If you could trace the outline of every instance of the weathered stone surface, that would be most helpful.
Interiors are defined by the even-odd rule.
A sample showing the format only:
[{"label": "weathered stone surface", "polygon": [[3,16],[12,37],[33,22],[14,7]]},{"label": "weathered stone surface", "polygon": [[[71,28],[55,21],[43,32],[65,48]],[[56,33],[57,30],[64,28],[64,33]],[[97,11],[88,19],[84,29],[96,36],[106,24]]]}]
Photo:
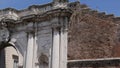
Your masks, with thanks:
[{"label": "weathered stone surface", "polygon": [[78,68],[119,68],[120,67],[119,63],[120,65],[119,61],[120,63],[120,59],[118,58],[106,58],[102,59],[91,59],[77,60],[69,60],[67,66],[68,64],[68,68],[75,68],[73,67]]},{"label": "weathered stone surface", "polygon": [[[66,68],[67,57],[67,26],[69,19],[70,15],[71,16],[69,30],[68,29],[69,34],[68,41],[68,59],[92,59],[105,58],[120,57],[120,53],[119,55],[120,49],[119,43],[120,39],[120,23],[120,18],[116,18],[115,19],[113,15],[107,15],[104,13],[98,13],[98,11],[89,9],[86,5],[80,5],[79,2],[65,3],[69,1],[67,0],[54,0],[54,2],[42,5],[35,5],[31,6],[26,9],[22,10],[18,10],[10,8],[0,10],[0,21],[5,20],[9,26],[12,33],[11,39],[16,39],[16,42],[14,43],[16,47],[20,53],[20,56],[16,53],[15,49],[11,48],[6,51],[6,55],[7,54],[5,58],[9,61],[13,61],[11,57],[9,59],[8,57],[13,54],[11,54],[13,49],[15,52],[15,56],[16,54],[19,58],[19,66],[24,67],[23,64],[25,65],[26,53],[28,53],[28,67],[36,66],[36,68],[46,68],[50,67],[55,68]],[[27,45],[28,40],[28,32],[34,33],[30,43]],[[58,30],[56,34],[53,29],[53,28],[60,29],[61,26],[61,30]],[[77,11],[74,13],[70,13],[75,10],[79,10],[79,9],[82,11]],[[96,68],[96,64],[95,66],[88,68]],[[109,67],[109,66],[105,68],[116,68],[114,67]],[[8,62],[5,64],[9,63],[9,65],[12,65]],[[1,38],[0,38],[1,41],[3,39]],[[27,46],[31,46],[27,48]],[[30,62],[29,62],[31,60],[31,65]],[[28,52],[25,51],[29,50],[28,51]],[[33,55],[33,59],[30,58],[32,58]],[[35,42],[32,41],[34,40]],[[8,53],[11,52],[10,54]],[[119,63],[114,63],[117,64]]]},{"label": "weathered stone surface", "polygon": [[116,25],[113,21],[109,20],[100,19],[99,17],[95,17],[94,15],[91,15],[87,13],[83,15],[82,13],[81,15],[81,12],[76,11],[72,16],[71,18],[69,31],[69,40],[68,51],[68,55],[69,59],[88,59],[103,58],[107,58],[114,57],[114,47],[116,44],[116,40],[115,42],[116,36]]}]

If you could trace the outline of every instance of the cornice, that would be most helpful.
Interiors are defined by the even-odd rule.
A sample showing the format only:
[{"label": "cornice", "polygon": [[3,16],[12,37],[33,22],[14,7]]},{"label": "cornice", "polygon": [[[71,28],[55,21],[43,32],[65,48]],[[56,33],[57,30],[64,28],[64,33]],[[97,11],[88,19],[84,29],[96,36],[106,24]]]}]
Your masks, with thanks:
[{"label": "cornice", "polygon": [[1,9],[0,12],[8,11],[21,12],[28,10],[30,10],[32,8],[40,8],[48,6],[52,6],[53,4],[53,2],[49,3],[41,5],[32,5],[25,9],[19,10],[18,10],[14,8],[9,7],[4,9]]},{"label": "cornice", "polygon": [[[8,8],[0,10],[0,18],[4,18],[8,16],[12,16],[12,14],[7,13],[5,16],[4,13],[5,12],[9,11],[16,14],[13,14],[13,17],[17,19],[15,23],[22,23],[24,21],[43,21],[45,18],[45,20],[49,19],[53,17],[58,17],[56,16],[60,15],[64,14],[62,15],[66,15],[68,14],[68,16],[70,16],[69,14],[73,14],[71,13],[75,11],[73,10],[76,10],[76,8],[81,8],[82,11],[84,11],[84,13],[88,13],[92,15],[94,14],[95,15],[99,17],[100,18],[105,19],[109,18],[115,21],[120,21],[120,19],[118,17],[114,17],[114,15],[112,14],[108,15],[110,14],[106,15],[103,11],[102,13],[97,11],[98,10],[93,10],[88,7],[88,6],[84,4],[80,4],[80,2],[78,1],[74,2],[67,3],[67,8],[55,8],[54,10],[54,3],[52,2],[47,4],[41,5],[34,5],[30,6],[27,8],[22,10],[18,10],[13,8]],[[48,9],[46,9],[46,7],[51,7]],[[77,6],[79,5],[80,7]],[[17,16],[14,16],[15,15]]]},{"label": "cornice", "polygon": [[[40,15],[45,15],[49,13],[54,13],[52,11],[56,12],[53,10],[59,10],[56,8],[54,9],[53,5],[54,7],[54,3],[53,2],[49,2],[51,3],[40,5],[34,5],[30,6],[27,8],[22,10],[18,10],[13,8],[7,8],[0,10],[0,20],[4,19],[2,18],[6,18],[10,19],[8,18],[13,19],[17,21],[25,18],[30,18],[35,15],[36,17],[36,14],[38,18],[38,16],[43,17]],[[15,18],[10,18],[10,17],[14,17]],[[60,7],[59,9],[61,9]],[[66,5],[66,7],[67,7],[67,6]]]},{"label": "cornice", "polygon": [[72,13],[73,12],[69,9],[65,9],[60,8],[52,10],[51,10],[41,14],[34,14],[26,16],[21,17],[20,20],[16,21],[16,23],[29,22],[37,22],[38,21],[39,22],[49,20],[52,18],[58,17],[62,16],[60,17],[65,16],[70,17]]},{"label": "cornice", "polygon": [[70,17],[72,13],[73,12],[69,9],[57,8],[59,9],[54,9],[41,14],[33,14],[21,17],[19,20],[9,19],[2,19],[1,22],[4,20],[4,22],[8,24],[9,28],[13,28],[12,29],[19,26],[26,25],[29,23],[33,22],[37,22],[48,21],[54,18],[61,17],[66,17],[64,16],[69,17]]}]

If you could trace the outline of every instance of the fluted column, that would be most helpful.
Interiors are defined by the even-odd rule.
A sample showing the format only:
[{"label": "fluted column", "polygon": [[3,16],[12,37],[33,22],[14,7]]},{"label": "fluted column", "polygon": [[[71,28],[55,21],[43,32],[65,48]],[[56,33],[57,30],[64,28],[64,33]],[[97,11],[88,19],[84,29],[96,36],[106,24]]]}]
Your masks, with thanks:
[{"label": "fluted column", "polygon": [[37,51],[38,47],[37,40],[37,36],[35,35],[34,41],[35,39],[34,43],[35,41],[34,47],[34,51],[33,62],[34,66],[33,64],[33,68],[39,68],[38,62],[39,64],[38,60],[38,56],[37,53],[38,55]]},{"label": "fluted column", "polygon": [[34,49],[35,40],[34,39],[34,34],[32,33],[28,33],[28,41],[27,50],[26,59],[26,63],[25,68],[33,68],[33,61]]},{"label": "fluted column", "polygon": [[60,33],[58,32],[60,32],[58,28],[53,28],[53,41],[52,54],[52,68],[59,68],[59,56],[60,58],[59,53],[60,39]]},{"label": "fluted column", "polygon": [[60,68],[67,68],[67,52],[68,38],[68,26],[67,28],[68,24],[67,17],[64,17],[62,23],[61,22],[62,25],[60,33]]},{"label": "fluted column", "polygon": [[52,55],[52,67],[50,68],[67,68],[67,52],[68,38],[68,29],[67,31],[68,27],[67,28],[68,24],[68,17],[63,17],[59,18],[59,22],[58,20],[59,23],[54,24],[53,27],[54,27],[53,30],[53,40]]},{"label": "fluted column", "polygon": [[68,44],[67,35],[68,34],[67,30],[65,30],[61,29],[60,37],[61,35],[60,40],[60,68],[67,68],[67,44],[68,46],[67,42]]}]

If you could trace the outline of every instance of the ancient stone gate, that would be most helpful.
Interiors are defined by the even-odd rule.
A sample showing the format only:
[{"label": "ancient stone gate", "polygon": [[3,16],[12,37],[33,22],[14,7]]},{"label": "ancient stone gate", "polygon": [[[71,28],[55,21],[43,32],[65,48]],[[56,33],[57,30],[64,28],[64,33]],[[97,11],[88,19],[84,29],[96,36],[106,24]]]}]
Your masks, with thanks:
[{"label": "ancient stone gate", "polygon": [[[55,0],[51,3],[50,3],[43,5],[33,5],[26,9],[18,11],[18,10],[10,8],[4,9],[6,10],[1,10],[0,14],[1,24],[1,41],[8,41],[6,42],[12,45],[16,48],[18,55],[14,56],[16,60],[18,56],[18,60],[20,61],[14,60],[15,63],[20,63],[19,67],[28,68],[66,68],[67,62],[67,31],[69,19],[71,13],[69,9],[67,9],[67,0]],[[7,60],[8,64],[10,63]],[[6,32],[8,33],[5,33]]]},{"label": "ancient stone gate", "polygon": [[[112,68],[119,67],[120,65],[120,58],[112,55],[113,52],[110,47],[111,46],[103,47],[107,45],[99,46],[98,46],[102,44],[100,43],[97,46],[96,43],[94,42],[99,42],[100,39],[99,37],[106,37],[109,38],[109,36],[106,35],[104,36],[105,32],[110,30],[103,27],[108,27],[107,25],[103,26],[102,25],[102,29],[104,28],[104,33],[101,29],[101,25],[97,25],[97,27],[95,31],[94,30],[96,26],[95,23],[99,23],[101,24],[107,22],[96,22],[95,19],[98,15],[97,21],[101,21],[104,17],[112,18],[110,17],[114,17],[110,15],[106,15],[103,13],[99,13],[93,10],[90,10],[86,5],[82,5],[81,6],[79,2],[73,2],[69,3],[68,0],[53,0],[53,2],[47,4],[41,5],[33,5],[31,6],[26,9],[21,10],[17,10],[12,8],[8,8],[1,10],[0,11],[0,68],[102,68]],[[81,22],[81,20],[80,19],[85,13],[86,17],[83,18],[86,19]],[[114,52],[119,55],[119,49],[117,45],[117,51]],[[115,20],[119,21],[117,17],[112,19]],[[115,22],[117,26],[119,28],[119,24]],[[111,31],[107,33],[108,35],[111,34]],[[74,56],[79,57],[75,60]],[[68,30],[68,23],[69,25],[69,32]],[[98,40],[91,40],[94,38]],[[67,49],[69,49],[68,51],[70,52],[68,53],[67,53]],[[90,29],[91,33],[88,33]],[[97,32],[98,36],[97,38],[96,34]],[[114,45],[115,44],[110,45],[113,47]],[[67,45],[69,45],[69,48],[67,48]],[[67,59],[67,55],[68,55],[69,59]],[[73,57],[71,60],[69,57]],[[94,19],[94,14],[96,14],[95,17]],[[120,31],[116,32],[119,34]],[[89,43],[87,42],[91,42],[94,44]],[[114,35],[110,35],[110,37],[113,36]],[[86,44],[81,44],[81,43],[85,43]],[[13,47],[8,47],[8,46],[12,46]],[[71,49],[73,51],[69,51]],[[93,24],[93,26],[90,25]],[[73,22],[68,22],[71,21]],[[101,34],[98,33],[100,32]],[[71,40],[72,37],[72,42]],[[85,40],[88,39],[90,40]],[[83,40],[82,42],[80,41]],[[70,43],[72,44],[67,44]]]}]

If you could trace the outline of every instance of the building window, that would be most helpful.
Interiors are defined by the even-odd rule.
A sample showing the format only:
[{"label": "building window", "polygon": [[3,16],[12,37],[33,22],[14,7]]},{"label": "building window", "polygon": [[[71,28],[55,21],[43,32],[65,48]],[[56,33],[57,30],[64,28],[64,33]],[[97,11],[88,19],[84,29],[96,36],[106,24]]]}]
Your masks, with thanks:
[{"label": "building window", "polygon": [[13,68],[18,68],[18,56],[14,55],[13,56]]}]

